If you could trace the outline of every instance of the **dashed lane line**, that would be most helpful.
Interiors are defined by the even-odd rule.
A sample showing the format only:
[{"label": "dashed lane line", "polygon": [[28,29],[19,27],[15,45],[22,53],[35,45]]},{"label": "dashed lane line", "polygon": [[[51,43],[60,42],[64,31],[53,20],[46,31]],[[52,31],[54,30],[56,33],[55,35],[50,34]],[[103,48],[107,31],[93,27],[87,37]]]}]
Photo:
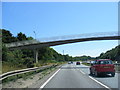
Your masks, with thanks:
[{"label": "dashed lane line", "polygon": [[79,71],[83,74],[86,74],[81,70]]}]

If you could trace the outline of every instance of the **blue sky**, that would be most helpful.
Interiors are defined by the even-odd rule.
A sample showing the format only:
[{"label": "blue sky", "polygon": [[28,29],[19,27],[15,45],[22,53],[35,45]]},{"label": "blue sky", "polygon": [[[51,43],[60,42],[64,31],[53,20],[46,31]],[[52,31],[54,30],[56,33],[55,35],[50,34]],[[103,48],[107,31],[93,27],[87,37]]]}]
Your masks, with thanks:
[{"label": "blue sky", "polygon": [[[15,35],[16,37],[17,33],[22,32],[29,36],[35,37],[34,33],[32,32],[35,31],[36,33],[36,37],[39,38],[48,37],[59,36],[77,34],[89,33],[100,32],[105,32],[118,31],[118,3],[116,2],[3,2],[2,5],[2,28],[9,30],[13,33],[14,37]],[[55,46],[51,48],[53,48],[61,54],[64,49],[65,54],[68,54],[72,56],[77,56],[86,55],[95,56],[99,56],[100,53],[105,52],[109,50],[118,45],[118,41],[114,41],[110,40],[112,41],[94,41],[78,43]]]}]

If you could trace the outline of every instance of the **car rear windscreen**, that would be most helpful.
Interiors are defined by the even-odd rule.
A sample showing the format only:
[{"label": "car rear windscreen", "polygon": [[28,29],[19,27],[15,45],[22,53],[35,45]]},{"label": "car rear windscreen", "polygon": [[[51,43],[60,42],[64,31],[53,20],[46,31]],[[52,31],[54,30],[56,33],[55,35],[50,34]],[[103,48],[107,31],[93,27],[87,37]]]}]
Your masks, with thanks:
[{"label": "car rear windscreen", "polygon": [[112,64],[112,61],[111,60],[108,60],[104,61],[99,61],[99,64]]}]

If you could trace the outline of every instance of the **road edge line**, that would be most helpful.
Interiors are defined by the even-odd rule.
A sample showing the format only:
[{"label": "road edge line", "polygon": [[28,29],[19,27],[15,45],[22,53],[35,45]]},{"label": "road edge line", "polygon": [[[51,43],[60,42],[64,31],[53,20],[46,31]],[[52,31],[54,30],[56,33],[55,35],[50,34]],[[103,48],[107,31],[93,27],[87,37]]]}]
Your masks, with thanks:
[{"label": "road edge line", "polygon": [[58,69],[46,82],[41,86],[40,87],[40,88],[44,88],[47,83],[60,71],[60,69]]},{"label": "road edge line", "polygon": [[93,80],[104,87],[110,90],[113,90],[111,88],[104,84],[94,78],[90,76],[88,77]]}]

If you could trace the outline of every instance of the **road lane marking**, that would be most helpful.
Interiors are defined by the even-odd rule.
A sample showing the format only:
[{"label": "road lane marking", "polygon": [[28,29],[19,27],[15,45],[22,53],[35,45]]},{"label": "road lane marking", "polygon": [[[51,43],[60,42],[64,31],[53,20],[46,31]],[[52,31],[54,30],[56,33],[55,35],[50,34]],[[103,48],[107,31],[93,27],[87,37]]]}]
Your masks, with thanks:
[{"label": "road lane marking", "polygon": [[58,69],[47,81],[39,88],[44,88],[47,83],[60,71],[60,69]]},{"label": "road lane marking", "polygon": [[90,78],[99,84],[106,88],[110,90],[113,90],[111,88],[105,85],[97,80],[90,76],[88,77]]},{"label": "road lane marking", "polygon": [[81,70],[79,71],[83,74],[86,74]]}]

